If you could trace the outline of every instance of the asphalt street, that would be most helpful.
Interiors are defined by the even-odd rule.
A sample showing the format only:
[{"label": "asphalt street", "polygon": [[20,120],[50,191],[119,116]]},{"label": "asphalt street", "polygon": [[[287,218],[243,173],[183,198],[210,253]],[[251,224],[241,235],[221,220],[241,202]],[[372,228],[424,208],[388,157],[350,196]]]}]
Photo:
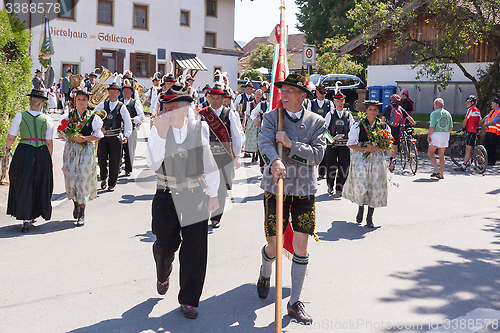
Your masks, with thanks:
[{"label": "asphalt street", "polygon": [[[144,124],[140,129],[133,176],[127,178],[121,173],[115,192],[99,191],[98,199],[90,202],[86,210],[86,225],[76,229],[72,215],[73,204],[65,198],[61,167],[64,142],[55,139],[54,165],[55,181],[52,221],[38,220],[27,235],[20,232],[20,223],[10,216],[0,214],[0,332],[261,332],[274,332],[274,287],[266,300],[258,299],[256,287],[261,258],[260,251],[265,242],[263,227],[263,193],[259,186],[261,177],[258,166],[249,164],[250,159],[244,159],[243,167],[236,172],[235,184],[219,229],[209,229],[209,254],[207,275],[197,320],[184,319],[177,302],[178,284],[178,260],[174,262],[170,288],[165,296],[156,293],[155,267],[151,247],[155,239],[151,232],[151,204],[155,189],[155,176],[140,155],[145,149],[150,124]],[[449,158],[444,180],[430,179],[431,168],[427,155],[421,153],[419,170],[415,176],[401,170],[399,165],[390,177],[388,207],[374,210],[375,229],[369,229],[355,222],[357,206],[347,200],[327,195],[325,181],[320,182],[316,208],[316,232],[320,241],[309,240],[310,263],[301,298],[314,321],[312,327],[299,326],[285,314],[290,290],[290,262],[285,258],[283,268],[283,326],[285,332],[425,332],[442,325],[435,333],[449,326],[448,332],[490,332],[498,330],[500,315],[500,213],[500,166],[495,166],[482,175],[471,171],[464,174],[454,173]],[[0,208],[5,212],[8,187],[2,186],[0,190]]]}]

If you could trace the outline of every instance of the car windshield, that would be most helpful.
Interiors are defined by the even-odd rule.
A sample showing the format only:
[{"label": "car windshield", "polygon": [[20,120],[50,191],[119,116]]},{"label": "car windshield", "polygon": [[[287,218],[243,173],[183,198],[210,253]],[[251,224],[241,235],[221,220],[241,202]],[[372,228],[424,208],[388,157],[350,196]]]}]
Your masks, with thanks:
[{"label": "car windshield", "polygon": [[323,80],[323,84],[327,87],[335,87],[336,82],[340,82],[339,86],[343,87],[356,85],[359,83],[357,79],[352,78],[348,78],[342,77],[344,78],[336,77],[328,77]]}]

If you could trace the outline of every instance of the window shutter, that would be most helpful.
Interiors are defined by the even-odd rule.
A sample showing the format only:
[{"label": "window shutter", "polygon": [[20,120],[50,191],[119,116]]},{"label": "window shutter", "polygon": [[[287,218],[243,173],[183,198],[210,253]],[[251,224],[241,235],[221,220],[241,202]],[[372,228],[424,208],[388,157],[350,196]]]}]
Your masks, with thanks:
[{"label": "window shutter", "polygon": [[103,63],[103,51],[99,49],[96,49],[96,54],[95,67],[100,69]]},{"label": "window shutter", "polygon": [[125,53],[122,51],[118,51],[117,54],[117,72],[119,73],[123,73],[124,71],[124,59]]},{"label": "window shutter", "polygon": [[[137,67],[136,65],[137,61],[137,57],[136,53],[130,53],[130,71],[134,74],[132,75],[137,76]],[[140,77],[140,72],[139,75]]]},{"label": "window shutter", "polygon": [[152,54],[150,54],[149,59],[149,65],[148,76],[150,77],[154,76],[153,75],[156,71],[156,55]]}]

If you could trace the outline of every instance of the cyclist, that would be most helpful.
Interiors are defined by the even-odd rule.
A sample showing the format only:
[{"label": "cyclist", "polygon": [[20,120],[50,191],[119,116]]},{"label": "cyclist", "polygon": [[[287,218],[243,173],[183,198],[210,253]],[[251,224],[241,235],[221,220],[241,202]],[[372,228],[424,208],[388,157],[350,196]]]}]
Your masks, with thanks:
[{"label": "cyclist", "polygon": [[466,168],[471,156],[471,152],[476,139],[477,132],[477,128],[481,119],[480,110],[476,106],[476,98],[474,95],[470,95],[466,100],[466,104],[468,108],[466,116],[463,122],[463,127],[466,131],[466,139],[465,137],[466,150],[464,159],[463,164],[459,167],[454,168],[455,171],[464,172],[466,171]]},{"label": "cyclist", "polygon": [[394,139],[393,148],[392,152],[388,150],[388,154],[390,158],[389,169],[392,173],[393,169],[394,171],[396,159],[398,147],[400,143],[400,134],[401,126],[403,119],[406,119],[413,125],[417,124],[414,120],[399,104],[401,97],[396,94],[392,94],[390,100],[391,104],[386,106],[382,112],[382,121],[388,124],[391,129],[391,133]]}]

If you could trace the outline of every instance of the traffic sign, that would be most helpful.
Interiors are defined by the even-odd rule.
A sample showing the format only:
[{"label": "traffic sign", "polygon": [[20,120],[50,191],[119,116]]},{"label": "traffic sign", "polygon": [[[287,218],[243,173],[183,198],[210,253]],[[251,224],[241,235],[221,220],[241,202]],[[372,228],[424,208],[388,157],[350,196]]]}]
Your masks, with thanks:
[{"label": "traffic sign", "polygon": [[316,62],[316,47],[317,46],[304,44],[303,46],[302,55],[302,64],[305,65],[312,65],[314,66]]}]

